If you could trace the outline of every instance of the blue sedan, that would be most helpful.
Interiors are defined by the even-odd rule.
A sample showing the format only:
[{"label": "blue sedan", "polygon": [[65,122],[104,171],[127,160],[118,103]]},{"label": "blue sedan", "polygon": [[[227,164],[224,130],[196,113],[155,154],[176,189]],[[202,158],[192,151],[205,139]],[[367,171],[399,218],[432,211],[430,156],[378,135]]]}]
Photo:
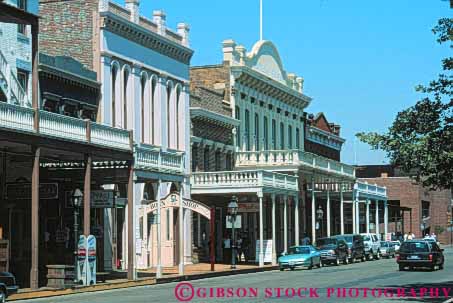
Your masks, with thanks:
[{"label": "blue sedan", "polygon": [[294,246],[289,249],[288,253],[284,253],[278,260],[280,270],[282,271],[287,268],[293,270],[297,267],[305,267],[311,270],[315,266],[322,268],[321,256],[319,251],[311,245],[306,246]]}]

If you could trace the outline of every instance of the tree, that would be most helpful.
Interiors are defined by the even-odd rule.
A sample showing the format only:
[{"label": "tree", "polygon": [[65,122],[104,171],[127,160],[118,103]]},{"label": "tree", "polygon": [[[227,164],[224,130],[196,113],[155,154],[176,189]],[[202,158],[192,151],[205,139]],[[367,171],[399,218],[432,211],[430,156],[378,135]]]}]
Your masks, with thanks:
[{"label": "tree", "polygon": [[[379,149],[385,151],[392,164],[400,168],[404,171],[414,173],[414,177],[425,186],[434,189],[453,189],[453,78],[452,74],[453,66],[453,57],[442,60],[443,73],[439,75],[438,79],[432,81],[426,86],[419,86],[415,89],[423,94],[423,98],[413,106],[397,114],[396,119],[386,133],[382,134],[373,132],[367,133],[360,133],[356,135],[361,141],[367,143],[374,149]],[[453,48],[453,18],[441,18],[433,29],[433,33],[437,36],[437,42],[441,44],[449,44],[449,48]]]}]

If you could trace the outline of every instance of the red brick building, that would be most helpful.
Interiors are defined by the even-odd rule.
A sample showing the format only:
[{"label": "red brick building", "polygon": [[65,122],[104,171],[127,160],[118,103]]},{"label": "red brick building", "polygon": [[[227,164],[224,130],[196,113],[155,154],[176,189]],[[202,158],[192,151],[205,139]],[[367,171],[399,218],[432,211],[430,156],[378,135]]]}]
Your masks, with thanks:
[{"label": "red brick building", "polygon": [[356,175],[361,180],[387,187],[388,200],[389,206],[389,232],[401,233],[412,232],[418,237],[435,232],[441,243],[450,243],[451,239],[450,232],[447,231],[448,223],[448,207],[451,202],[452,195],[450,190],[442,190],[432,191],[424,187],[402,171],[389,165],[357,166]]}]

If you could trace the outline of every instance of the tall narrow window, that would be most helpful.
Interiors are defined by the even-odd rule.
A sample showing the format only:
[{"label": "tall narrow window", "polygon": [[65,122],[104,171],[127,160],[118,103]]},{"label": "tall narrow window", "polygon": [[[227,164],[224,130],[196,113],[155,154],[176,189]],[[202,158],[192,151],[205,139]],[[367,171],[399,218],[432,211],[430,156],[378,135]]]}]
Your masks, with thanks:
[{"label": "tall narrow window", "polygon": [[142,143],[145,143],[145,94],[146,84],[146,80],[145,76],[142,76],[141,79],[141,119],[142,137]]},{"label": "tall narrow window", "polygon": [[203,156],[204,164],[204,171],[210,171],[210,164],[209,166],[210,162],[210,152],[209,147],[206,147],[204,151],[204,158]]},{"label": "tall narrow window", "polygon": [[153,77],[151,81],[151,85],[150,100],[151,103],[150,108],[150,126],[149,124],[151,135],[151,144],[155,144],[155,129],[154,125],[155,117],[155,101],[156,81],[154,77]]},{"label": "tall narrow window", "polygon": [[277,150],[277,146],[276,133],[277,132],[276,129],[276,120],[274,119],[272,119],[272,148],[273,150]]},{"label": "tall narrow window", "polygon": [[170,209],[167,209],[166,212],[166,239],[167,241],[171,240],[170,237]]},{"label": "tall narrow window", "polygon": [[116,127],[116,85],[117,73],[117,69],[116,65],[114,65],[112,66],[112,70],[111,81],[112,79],[111,86],[112,106],[112,126],[115,127]]},{"label": "tall narrow window", "polygon": [[296,128],[296,149],[300,149],[300,132],[299,128]]},{"label": "tall narrow window", "polygon": [[[17,0],[17,7],[25,11],[27,10],[27,0]],[[26,34],[26,25],[24,24],[18,24],[18,32],[24,35]]]},{"label": "tall narrow window", "polygon": [[280,149],[283,150],[285,149],[285,134],[284,125],[282,121],[280,124]]},{"label": "tall narrow window", "polygon": [[248,110],[245,110],[245,146],[247,151],[251,150],[250,149],[250,114]]},{"label": "tall narrow window", "polygon": [[258,113],[255,113],[255,119],[254,123],[255,129],[255,150],[258,151],[260,150],[260,139],[259,122],[259,117]]},{"label": "tall narrow window", "polygon": [[221,153],[218,149],[215,153],[215,171],[220,171],[221,169]]},{"label": "tall narrow window", "polygon": [[226,169],[227,171],[231,171],[232,169],[232,158],[231,153],[228,152],[226,155]]},{"label": "tall narrow window", "polygon": [[264,149],[267,150],[269,149],[268,127],[268,118],[265,116],[263,119],[264,126],[263,130],[264,144]]},{"label": "tall narrow window", "polygon": [[27,92],[28,88],[28,83],[29,73],[26,71],[21,69],[17,69],[17,79],[19,82],[19,83],[25,92]]},{"label": "tall narrow window", "polygon": [[[236,144],[237,146],[241,146],[242,144],[241,140],[241,136],[240,132],[241,132],[240,126],[239,125],[236,129]],[[239,106],[236,106],[235,109],[235,118],[238,120],[240,120],[240,110]]]},{"label": "tall narrow window", "polygon": [[192,148],[192,172],[196,172],[197,171],[198,161],[198,146],[194,144]]},{"label": "tall narrow window", "polygon": [[171,102],[171,95],[172,89],[170,85],[171,84],[168,84],[167,89],[167,137],[168,147],[170,147],[171,137],[171,132],[170,128],[171,124],[171,112],[170,114],[171,108],[170,106]]},{"label": "tall narrow window", "polygon": [[292,129],[292,126],[290,125],[288,125],[288,145],[289,149],[292,149],[293,147]]},{"label": "tall narrow window", "polygon": [[181,149],[180,142],[180,123],[181,123],[179,114],[180,108],[183,106],[180,106],[180,102],[182,101],[181,95],[181,91],[179,87],[179,85],[176,94],[176,111],[175,115],[176,139],[176,149]]},{"label": "tall narrow window", "polygon": [[125,69],[124,72],[124,76],[123,95],[123,107],[124,119],[123,128],[127,129],[128,125],[127,116],[128,109],[127,111],[128,101],[128,86],[129,74],[128,70]]}]

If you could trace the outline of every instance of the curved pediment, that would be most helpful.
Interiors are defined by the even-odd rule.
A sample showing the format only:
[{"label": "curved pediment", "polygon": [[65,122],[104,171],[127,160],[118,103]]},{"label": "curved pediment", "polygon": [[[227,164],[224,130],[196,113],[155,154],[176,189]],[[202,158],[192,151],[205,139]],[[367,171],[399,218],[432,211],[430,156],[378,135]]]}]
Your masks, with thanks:
[{"label": "curved pediment", "polygon": [[275,46],[272,42],[268,41],[258,41],[254,46],[252,50],[248,55],[249,67],[266,75],[279,82],[286,83],[287,79],[286,72],[284,71],[282,62],[279,54]]}]

